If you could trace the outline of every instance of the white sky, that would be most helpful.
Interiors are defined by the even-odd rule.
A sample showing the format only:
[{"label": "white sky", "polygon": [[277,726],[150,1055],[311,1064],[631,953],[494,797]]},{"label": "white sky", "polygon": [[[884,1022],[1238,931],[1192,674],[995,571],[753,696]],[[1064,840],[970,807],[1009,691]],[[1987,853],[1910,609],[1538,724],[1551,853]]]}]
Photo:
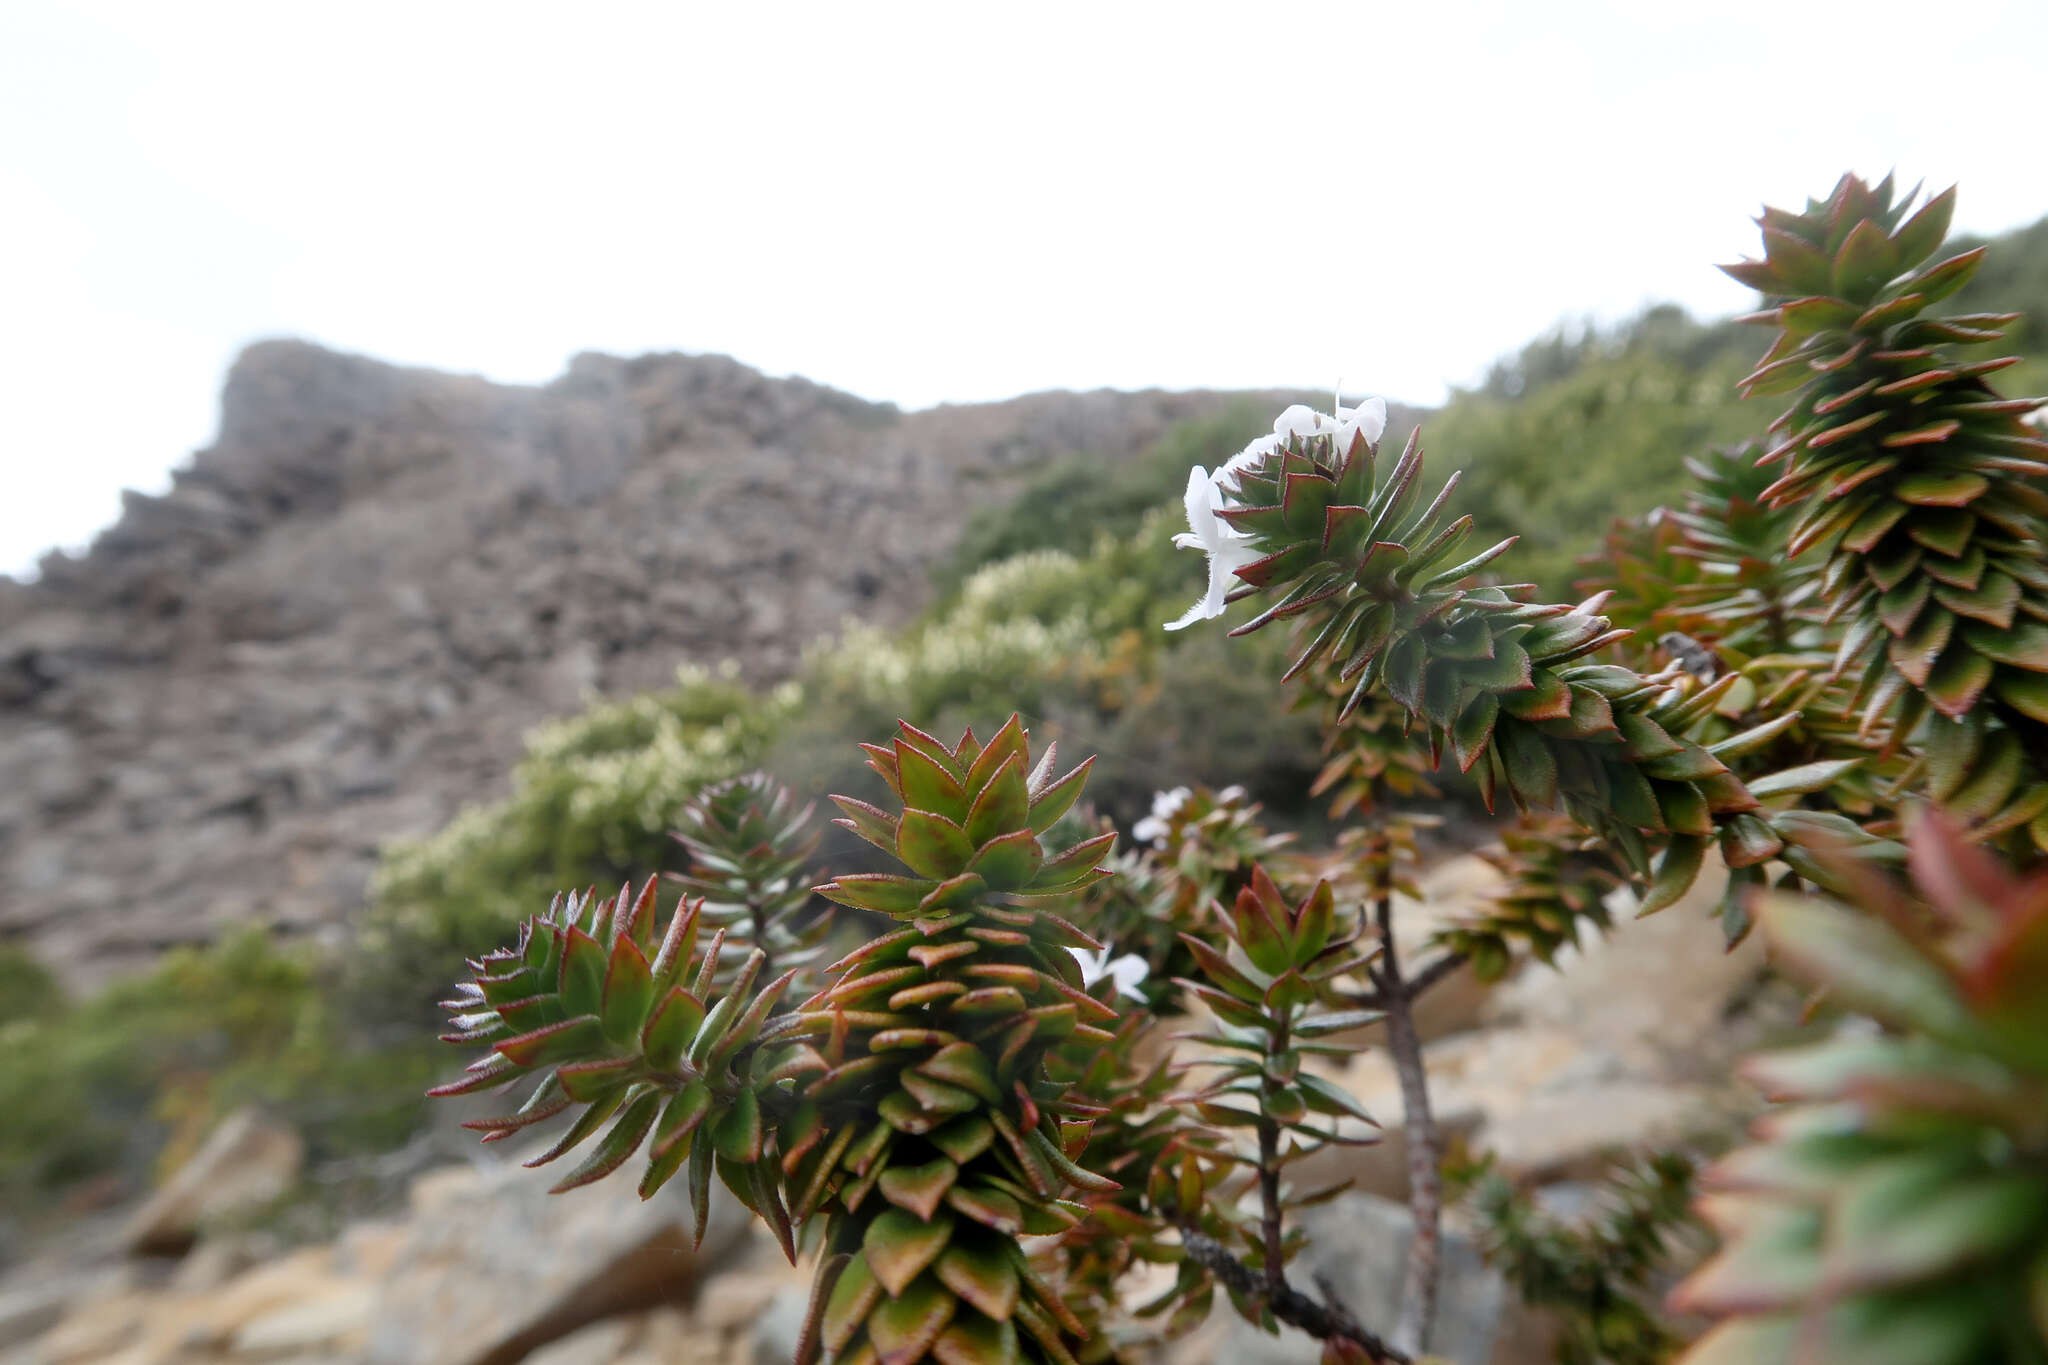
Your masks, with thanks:
[{"label": "white sky", "polygon": [[710,350],[910,407],[1060,387],[1327,385],[1427,402],[1562,318],[1621,316],[1654,299],[1725,313],[1745,295],[1710,267],[1749,248],[1757,205],[1823,193],[1844,167],[1962,186],[1959,227],[1996,232],[2048,213],[2038,93],[2048,29],[2043,0],[1658,2],[1214,4],[520,4],[9,0],[0,19],[0,571],[24,571],[49,544],[79,545],[117,513],[120,487],[164,488],[169,469],[210,438],[219,380],[243,343],[285,333],[388,359],[534,383],[554,376],[574,351]]}]

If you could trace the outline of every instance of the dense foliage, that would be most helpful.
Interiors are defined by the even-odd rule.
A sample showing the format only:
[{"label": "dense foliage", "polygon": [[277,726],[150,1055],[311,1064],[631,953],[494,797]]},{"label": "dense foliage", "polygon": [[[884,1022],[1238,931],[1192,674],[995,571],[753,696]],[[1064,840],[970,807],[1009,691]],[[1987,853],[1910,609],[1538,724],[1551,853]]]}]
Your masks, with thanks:
[{"label": "dense foliage", "polygon": [[435,1062],[416,1030],[374,1035],[309,950],[283,948],[253,930],[206,948],[174,949],[148,974],[122,982],[84,1003],[66,1000],[48,976],[19,954],[0,955],[0,986],[12,1014],[0,1027],[0,1194],[9,1208],[26,1214],[84,1177],[176,1165],[221,1114],[241,1103],[260,1102],[305,1125],[315,1159],[387,1149],[402,1142],[420,1123],[419,1087],[433,1075]]},{"label": "dense foliage", "polygon": [[[1431,430],[1457,471],[1429,484],[1420,431],[1387,434],[1385,405],[1287,410],[1262,434],[1239,413],[1186,429],[1121,469],[1068,461],[968,528],[931,611],[901,634],[851,628],[773,691],[697,670],[663,694],[607,704],[537,734],[512,795],[389,859],[364,937],[332,972],[253,938],[190,954],[92,1003],[66,1004],[29,964],[0,957],[0,1187],[53,1183],[132,1153],[138,1117],[177,1129],[244,1096],[300,1106],[341,1080],[357,1097],[322,1138],[333,1148],[404,1131],[416,1052],[399,1040],[427,982],[490,940],[452,997],[450,1040],[484,1052],[443,1095],[515,1088],[506,1113],[471,1124],[495,1143],[555,1124],[543,1162],[579,1153],[560,1190],[636,1165],[643,1195],[683,1175],[702,1229],[715,1179],[817,1273],[800,1360],[1106,1362],[1193,1328],[1221,1304],[1257,1326],[1307,1331],[1334,1361],[1416,1361],[1432,1341],[1446,1162],[1414,1020],[1419,1000],[1467,963],[1488,980],[1616,926],[1617,890],[1646,915],[1676,904],[1711,862],[1730,872],[1716,914],[1732,944],[1760,921],[1782,964],[1822,993],[1832,1038],[1752,1064],[1771,1109],[1748,1144],[1706,1170],[1703,1211],[1724,1242],[1673,1303],[1724,1320],[1693,1345],[1652,1294],[1682,1227],[1690,1165],[1666,1155],[1625,1170],[1600,1218],[1564,1225],[1496,1175],[1469,1192],[1488,1249],[1518,1292],[1560,1314],[1564,1361],[2048,1361],[2048,871],[2048,445],[1989,377],[2041,373],[2041,351],[1976,360],[1976,343],[2045,341],[1987,293],[2048,294],[2034,254],[1994,275],[1977,248],[1943,254],[1951,193],[1921,200],[1849,177],[1800,212],[1765,211],[1763,259],[1736,266],[1777,336],[1759,363],[1743,329],[1655,309],[1622,328],[1540,341],[1449,405]],[[1290,1275],[1304,1207],[1341,1191],[1297,1186],[1295,1163],[1397,1121],[1405,1128],[1412,1241],[1396,1320],[1373,1323]],[[1444,791],[1499,813],[1500,894],[1423,942],[1398,942],[1393,911]],[[1402,1114],[1372,1115],[1330,1075],[1369,1027],[1396,1065]],[[1192,609],[1163,501],[1185,484],[1183,544],[1207,554],[1210,589]],[[1583,600],[1561,595],[1592,526],[1619,510]],[[794,791],[846,790],[829,842]],[[1736,391],[1791,400],[1765,436]],[[1062,772],[1044,738],[1102,754]],[[615,896],[547,891],[633,877]]]},{"label": "dense foliage", "polygon": [[[651,894],[569,904],[530,924],[457,995],[457,1040],[491,1047],[452,1092],[541,1078],[492,1137],[584,1103],[550,1157],[611,1126],[565,1186],[615,1170],[654,1133],[646,1190],[688,1161],[701,1225],[712,1172],[774,1228],[790,1258],[815,1227],[818,1277],[799,1360],[967,1363],[1109,1359],[1133,1339],[1118,1319],[1164,1313],[1169,1334],[1203,1317],[1220,1289],[1243,1317],[1320,1338],[1326,1361],[1409,1361],[1428,1346],[1435,1312],[1444,1161],[1413,1011],[1425,991],[1468,960],[1483,978],[1612,926],[1607,891],[1632,885],[1642,915],[1676,904],[1712,856],[1730,869],[1719,917],[1732,943],[1762,914],[1783,960],[1884,1030],[1757,1063],[1764,1089],[1804,1107],[1767,1116],[1755,1144],[1714,1166],[1708,1216],[1729,1240],[1674,1301],[1727,1319],[1687,1353],[1692,1361],[2048,1360],[2048,1093],[2042,1086],[2048,895],[1998,861],[2048,848],[2048,647],[2048,446],[1985,378],[2014,360],[1960,361],[1952,348],[1998,338],[2011,314],[1925,315],[1971,279],[1981,249],[1938,260],[1954,192],[1921,202],[1846,176],[1827,200],[1763,215],[1765,259],[1727,268],[1762,292],[1779,338],[1739,387],[1795,395],[1769,446],[1699,452],[1706,428],[1673,442],[1697,483],[1685,506],[1616,527],[1596,595],[1574,605],[1491,575],[1514,541],[1486,542],[1454,500],[1460,474],[1429,496],[1419,431],[1388,459],[1385,405],[1284,410],[1270,434],[1186,480],[1184,545],[1207,556],[1209,589],[1168,631],[1231,615],[1233,637],[1294,638],[1271,662],[1330,750],[1315,783],[1352,823],[1320,860],[1265,832],[1240,791],[1172,790],[1134,830],[1147,848],[1107,863],[1116,834],[1066,822],[1090,763],[1056,779],[1014,714],[992,740],[945,744],[905,721],[892,747],[863,746],[892,803],[837,796],[845,827],[909,871],[842,874],[817,890],[900,924],[845,957],[801,1006],[773,1012],[795,970],[754,994],[759,946],[722,989],[717,940],[685,989],[702,902],[685,902],[653,952]],[[1290,1281],[1294,1211],[1330,1193],[1290,1187],[1289,1164],[1377,1120],[1305,1062],[1348,1052],[1333,1036],[1378,1022],[1400,1079],[1413,1234],[1396,1322],[1372,1325]],[[1677,1223],[1691,1166],[1669,1156],[1624,1179],[1605,1222],[1565,1229],[1491,1176],[1475,1199],[1496,1256],[1524,1297],[1562,1311],[1561,1360],[1657,1361],[1683,1340],[1644,1300]],[[1416,851],[1411,801],[1448,759],[1490,809],[1504,795],[1523,815],[1496,855],[1507,882],[1490,909],[1402,952],[1390,906]],[[712,792],[693,814],[694,888],[735,901],[750,858],[773,871],[794,837],[767,780]],[[1732,355],[1726,337],[1654,315],[1614,361],[1649,377],[1684,346],[1710,371]],[[916,671],[844,650],[837,692],[935,705]],[[1202,1020],[1182,1079],[1137,1052],[1147,1014],[1182,1004]],[[1560,343],[1524,357],[1564,415],[1628,400],[1573,384],[1584,363]],[[1944,801],[1972,830],[1921,817],[1913,834],[1914,891],[1895,884],[1904,810]],[[996,567],[970,580],[962,602],[1001,584],[1040,627],[1041,583]],[[1179,1267],[1167,1294],[1129,1309],[1118,1281],[1145,1260]],[[1488,489],[1528,514],[1538,499],[1504,476]],[[1712,411],[1710,386],[1663,396]],[[763,912],[719,916],[773,938]],[[1170,972],[1181,998],[1143,983]],[[1059,1238],[1035,1258],[1020,1237]]]}]

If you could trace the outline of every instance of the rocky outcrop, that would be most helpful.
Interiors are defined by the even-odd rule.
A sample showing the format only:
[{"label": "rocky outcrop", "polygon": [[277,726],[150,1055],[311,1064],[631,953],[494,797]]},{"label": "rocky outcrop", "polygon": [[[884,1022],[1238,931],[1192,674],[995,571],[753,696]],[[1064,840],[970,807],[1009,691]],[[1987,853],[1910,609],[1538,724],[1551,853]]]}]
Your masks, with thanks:
[{"label": "rocky outcrop", "polygon": [[693,1243],[691,1213],[680,1189],[672,1185],[644,1202],[628,1180],[608,1181],[557,1199],[548,1195],[548,1181],[510,1163],[486,1170],[456,1167],[415,1182],[408,1231],[375,1295],[376,1309],[366,1351],[369,1365],[510,1365],[590,1324],[668,1304],[687,1305],[697,1297],[700,1279],[709,1268],[738,1263],[757,1230],[753,1215],[718,1191],[701,1247]]},{"label": "rocky outcrop", "polygon": [[755,1228],[752,1217],[718,1190],[703,1246],[692,1247],[689,1204],[673,1186],[643,1203],[630,1181],[610,1181],[554,1199],[546,1193],[549,1181],[511,1161],[433,1170],[415,1180],[400,1220],[353,1223],[330,1243],[283,1251],[260,1233],[218,1231],[168,1274],[162,1262],[88,1262],[0,1281],[0,1365],[508,1365],[529,1360],[549,1365],[659,1365],[684,1359],[751,1365],[756,1318],[781,1291],[808,1283]]},{"label": "rocky outcrop", "polygon": [[803,647],[853,616],[893,625],[920,606],[927,569],[973,506],[1005,496],[1032,467],[1069,451],[1121,459],[1184,419],[1221,410],[1225,394],[1061,393],[905,414],[800,380],[774,380],[720,356],[579,357],[560,380],[536,389],[390,366],[293,342],[263,342],[241,356],[225,385],[218,441],[194,457],[164,497],[128,496],[124,516],[81,557],[50,556],[33,585],[0,578],[0,937],[24,939],[77,987],[144,963],[165,947],[251,921],[293,932],[335,931],[358,905],[381,844],[438,828],[461,804],[498,795],[533,723],[576,708],[590,691],[620,694],[667,684],[680,664],[734,660],[755,680],[788,673]]},{"label": "rocky outcrop", "polygon": [[220,1122],[199,1149],[132,1216],[122,1238],[131,1251],[147,1254],[178,1254],[188,1249],[208,1225],[256,1214],[288,1193],[299,1178],[305,1160],[305,1144],[298,1132],[252,1108],[243,1108]]}]

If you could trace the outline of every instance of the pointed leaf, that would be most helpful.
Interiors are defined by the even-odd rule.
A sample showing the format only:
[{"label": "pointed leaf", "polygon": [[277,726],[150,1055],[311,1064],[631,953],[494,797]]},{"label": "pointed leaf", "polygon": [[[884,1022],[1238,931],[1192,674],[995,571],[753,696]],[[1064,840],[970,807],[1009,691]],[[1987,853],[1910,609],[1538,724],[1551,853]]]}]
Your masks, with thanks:
[{"label": "pointed leaf", "polygon": [[883,1210],[869,1225],[862,1239],[862,1253],[870,1269],[892,1297],[901,1296],[917,1277],[948,1247],[956,1223],[952,1214],[943,1212],[930,1221],[898,1206]]},{"label": "pointed leaf", "polygon": [[997,1322],[1007,1322],[1017,1302],[1020,1284],[1009,1249],[984,1234],[977,1237],[960,1237],[937,1261],[936,1275],[943,1284],[984,1316]]},{"label": "pointed leaf", "polygon": [[841,904],[888,914],[909,914],[915,912],[931,889],[931,882],[887,874],[855,874],[842,876],[816,888],[819,894]]},{"label": "pointed leaf", "polygon": [[1647,916],[1675,904],[1694,884],[1702,867],[1708,838],[1696,835],[1681,834],[1673,836],[1659,863],[1657,872],[1644,897],[1637,917]]},{"label": "pointed leaf", "polygon": [[1845,910],[1826,902],[1779,896],[1764,901],[1759,916],[1775,948],[1789,966],[1810,982],[1826,987],[1841,1004],[1903,1027],[1916,1027],[1940,1037],[1970,1037],[1973,1025],[1947,974],[1920,954],[1894,930],[1874,917]]},{"label": "pointed leaf", "polygon": [[911,746],[899,739],[895,744],[898,771],[901,779],[905,806],[945,817],[956,822],[965,818],[968,804],[966,792],[960,781],[922,750]]},{"label": "pointed leaf", "polygon": [[662,999],[647,1020],[640,1039],[642,1053],[648,1065],[658,1071],[673,1071],[677,1069],[685,1049],[701,1027],[704,1011],[701,1002],[685,988],[676,985]]},{"label": "pointed leaf", "polygon": [[609,957],[603,989],[603,1000],[600,1018],[605,1035],[616,1043],[629,1045],[637,1041],[653,1001],[654,989],[651,972],[646,959],[630,936],[622,933],[615,941]]},{"label": "pointed leaf", "polygon": [[760,1159],[764,1140],[764,1127],[757,1097],[751,1089],[742,1088],[712,1121],[710,1135],[717,1154],[730,1161],[743,1164]]},{"label": "pointed leaf", "polygon": [[565,1012],[571,1015],[597,1015],[601,1008],[608,956],[602,944],[579,927],[567,930],[563,957],[559,971],[558,990]]},{"label": "pointed leaf", "polygon": [[1092,755],[1064,776],[1034,794],[1030,804],[1029,819],[1031,831],[1042,835],[1070,809],[1084,787],[1094,760]]},{"label": "pointed leaf", "polygon": [[1009,832],[986,839],[975,852],[965,870],[981,877],[988,889],[997,892],[1017,890],[1027,885],[1038,874],[1043,855],[1036,834],[1027,826],[1019,826]]},{"label": "pointed leaf", "polygon": [[909,1167],[893,1165],[882,1173],[877,1187],[885,1199],[927,1223],[934,1219],[947,1191],[951,1189],[958,1176],[958,1166],[944,1156],[922,1165]]},{"label": "pointed leaf", "polygon": [[984,1117],[979,1115],[966,1115],[940,1127],[925,1136],[927,1141],[958,1163],[965,1164],[986,1149],[995,1137],[993,1125]]},{"label": "pointed leaf", "polygon": [[867,1324],[869,1343],[874,1347],[879,1365],[913,1365],[925,1357],[954,1315],[959,1301],[933,1279],[919,1280],[893,1298],[883,1301],[869,1316]]},{"label": "pointed leaf", "polygon": [[969,842],[978,848],[996,837],[1027,829],[1030,821],[1030,803],[1023,766],[1023,756],[1020,751],[1007,757],[974,796],[965,827]]},{"label": "pointed leaf", "polygon": [[941,1365],[1022,1365],[1018,1334],[1013,1323],[1006,1321],[999,1322],[976,1316],[956,1317],[930,1347],[931,1357]]},{"label": "pointed leaf", "polygon": [[966,1217],[1005,1234],[1015,1236],[1023,1229],[1023,1210],[1016,1200],[1007,1194],[986,1186],[964,1186],[957,1184],[946,1194],[946,1202],[949,1207]]},{"label": "pointed leaf", "polygon": [[919,876],[937,880],[951,878],[964,871],[975,850],[961,826],[945,816],[915,808],[907,808],[898,822],[897,855]]},{"label": "pointed leaf", "polygon": [[599,1020],[593,1015],[584,1015],[562,1021],[495,1044],[494,1050],[519,1067],[534,1068],[590,1058],[604,1050],[604,1034]]},{"label": "pointed leaf", "polygon": [[552,1189],[550,1193],[561,1193],[595,1181],[613,1172],[628,1159],[641,1144],[660,1109],[661,1094],[654,1092],[642,1096],[629,1106],[587,1159]]},{"label": "pointed leaf", "polygon": [[843,1351],[867,1320],[872,1310],[884,1298],[885,1290],[863,1255],[851,1256],[830,1290],[820,1323],[820,1334],[826,1346],[835,1354]]}]

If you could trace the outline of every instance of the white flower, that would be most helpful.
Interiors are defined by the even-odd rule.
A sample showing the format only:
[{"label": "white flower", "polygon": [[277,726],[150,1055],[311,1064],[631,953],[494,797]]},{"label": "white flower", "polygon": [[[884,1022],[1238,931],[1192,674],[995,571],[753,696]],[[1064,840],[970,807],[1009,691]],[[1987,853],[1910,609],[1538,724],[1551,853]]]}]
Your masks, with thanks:
[{"label": "white flower", "polygon": [[1191,795],[1190,789],[1183,786],[1155,793],[1149,815],[1139,820],[1132,828],[1133,838],[1141,842],[1158,844],[1169,834],[1169,821]]},{"label": "white flower", "polygon": [[1362,432],[1369,443],[1377,444],[1386,426],[1386,407],[1383,399],[1371,398],[1350,409],[1334,402],[1335,415],[1323,414],[1301,403],[1287,407],[1275,421],[1273,433],[1255,439],[1211,474],[1201,465],[1192,468],[1184,497],[1190,531],[1174,535],[1175,546],[1202,549],[1208,556],[1209,582],[1205,596],[1165,629],[1176,630],[1222,615],[1228,594],[1236,585],[1236,571],[1264,557],[1250,547],[1248,537],[1217,515],[1219,511],[1239,505],[1235,499],[1238,475],[1261,465],[1294,437],[1332,436],[1340,453],[1348,451],[1355,436]]},{"label": "white flower", "polygon": [[1203,619],[1211,619],[1222,614],[1227,594],[1235,584],[1235,571],[1263,557],[1249,545],[1248,538],[1216,516],[1217,510],[1230,505],[1219,480],[1230,468],[1220,469],[1213,480],[1199,464],[1191,470],[1185,496],[1185,508],[1191,530],[1174,536],[1175,546],[1202,549],[1208,554],[1209,582],[1205,596],[1182,616],[1165,627],[1176,631]]},{"label": "white flower", "polygon": [[1145,998],[1137,988],[1149,972],[1148,964],[1135,954],[1126,954],[1109,961],[1107,946],[1094,954],[1071,946],[1068,951],[1074,955],[1080,967],[1085,985],[1091,988],[1105,976],[1113,978],[1118,994],[1141,1001]]},{"label": "white flower", "polygon": [[1348,410],[1339,405],[1336,409],[1337,434],[1336,449],[1341,454],[1348,453],[1355,435],[1362,432],[1368,444],[1376,446],[1384,433],[1387,421],[1386,402],[1381,398],[1375,397],[1366,400],[1353,409]]}]

